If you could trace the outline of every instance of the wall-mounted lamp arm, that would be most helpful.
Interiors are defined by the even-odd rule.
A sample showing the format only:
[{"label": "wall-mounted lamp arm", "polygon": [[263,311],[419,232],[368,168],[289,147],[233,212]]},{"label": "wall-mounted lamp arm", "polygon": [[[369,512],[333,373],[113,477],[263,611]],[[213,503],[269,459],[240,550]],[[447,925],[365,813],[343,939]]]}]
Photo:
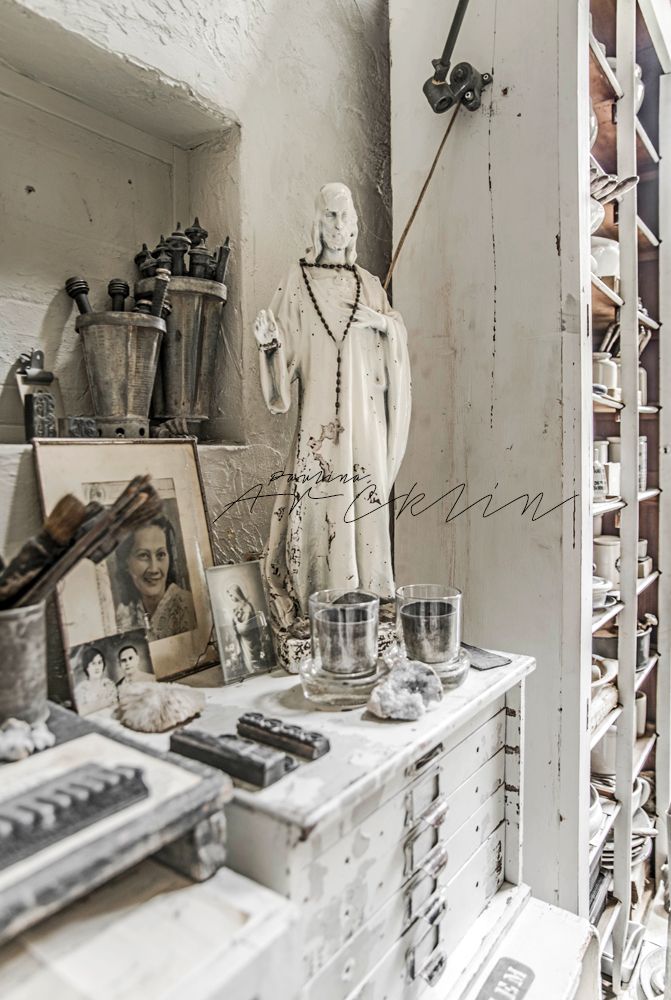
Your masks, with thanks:
[{"label": "wall-mounted lamp arm", "polygon": [[451,58],[468,5],[469,0],[459,0],[441,58],[432,60],[435,74],[424,83],[423,90],[433,110],[437,113],[443,113],[460,100],[468,110],[473,111],[480,107],[482,89],[491,82],[492,76],[488,73],[481,74],[469,63],[463,62],[455,66],[448,82],[447,78],[450,67]]}]

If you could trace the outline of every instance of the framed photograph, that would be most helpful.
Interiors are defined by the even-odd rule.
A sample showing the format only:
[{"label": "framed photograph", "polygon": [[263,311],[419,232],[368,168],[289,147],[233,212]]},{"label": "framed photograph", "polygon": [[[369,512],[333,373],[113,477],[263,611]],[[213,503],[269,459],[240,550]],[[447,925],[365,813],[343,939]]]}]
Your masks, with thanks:
[{"label": "framed photograph", "polygon": [[[149,474],[162,502],[162,512],[151,522],[126,536],[111,555],[98,565],[83,559],[58,587],[57,603],[73,698],[78,711],[90,711],[91,689],[83,687],[81,658],[87,645],[99,648],[104,641],[131,633],[146,637],[149,664],[157,680],[178,678],[219,663],[212,637],[212,620],[205,573],[213,564],[211,537],[205,509],[195,441],[162,439],[154,441],[102,440],[44,440],[34,441],[39,488],[45,516],[65,493],[73,493],[85,503],[93,501],[109,507],[134,475]],[[110,646],[110,657],[104,657],[109,680],[115,684],[119,677]]]},{"label": "framed photograph", "polygon": [[221,665],[225,684],[239,681],[249,676],[270,670],[275,663],[268,609],[261,571],[261,565],[259,560],[239,564],[219,566],[206,570]]},{"label": "framed photograph", "polygon": [[112,636],[104,636],[92,641],[75,646],[67,651],[68,671],[74,691],[74,699],[81,714],[88,714],[103,708],[113,707],[117,704],[119,690],[123,684],[135,681],[146,682],[156,681],[145,631],[138,629]]}]

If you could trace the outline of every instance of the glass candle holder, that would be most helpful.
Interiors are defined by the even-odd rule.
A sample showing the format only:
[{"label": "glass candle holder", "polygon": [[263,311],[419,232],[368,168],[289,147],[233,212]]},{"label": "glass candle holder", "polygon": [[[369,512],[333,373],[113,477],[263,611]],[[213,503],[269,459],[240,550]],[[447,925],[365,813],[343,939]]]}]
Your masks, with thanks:
[{"label": "glass candle holder", "polygon": [[411,659],[430,664],[452,665],[458,662],[460,655],[462,619],[462,592],[455,588],[431,584],[417,584],[402,587],[397,590],[397,624],[404,643],[407,656]]},{"label": "glass candle holder", "polygon": [[309,610],[313,659],[320,662],[322,668],[330,673],[346,676],[363,676],[374,673],[377,667],[378,653],[379,598],[372,594],[360,591],[347,591],[342,588],[315,592],[309,599]]}]

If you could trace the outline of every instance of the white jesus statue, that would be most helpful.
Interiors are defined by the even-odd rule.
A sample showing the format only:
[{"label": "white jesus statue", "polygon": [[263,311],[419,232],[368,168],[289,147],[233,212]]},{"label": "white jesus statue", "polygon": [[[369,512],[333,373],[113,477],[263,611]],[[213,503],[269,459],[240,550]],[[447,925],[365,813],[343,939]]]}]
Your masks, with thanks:
[{"label": "white jesus statue", "polygon": [[[357,216],[350,190],[342,183],[325,184],[317,196],[311,248],[293,265],[267,310],[260,311],[253,328],[260,351],[261,384],[266,404],[272,413],[286,413],[292,405],[291,382],[298,382],[298,422],[284,477],[275,477],[276,497],[264,570],[274,621],[284,628],[307,616],[309,594],[328,588],[362,589],[389,600],[394,596],[388,500],[406,448],[411,406],[410,372],[406,331],[402,318],[390,305],[379,279],[356,264]],[[290,498],[295,488],[302,499]]]}]

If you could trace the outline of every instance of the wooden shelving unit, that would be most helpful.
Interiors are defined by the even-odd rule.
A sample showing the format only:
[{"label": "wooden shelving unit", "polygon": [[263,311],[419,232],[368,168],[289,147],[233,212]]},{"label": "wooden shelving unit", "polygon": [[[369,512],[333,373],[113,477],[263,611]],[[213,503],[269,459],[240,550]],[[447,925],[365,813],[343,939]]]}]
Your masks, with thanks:
[{"label": "wooden shelving unit", "polygon": [[[620,241],[620,274],[616,292],[592,275],[592,329],[594,350],[598,350],[606,327],[614,321],[620,324],[619,347],[621,402],[618,408],[599,398],[592,400],[596,438],[620,437],[620,504],[593,504],[593,513],[604,515],[604,533],[621,535],[619,602],[599,616],[592,615],[592,634],[618,618],[618,669],[617,750],[615,801],[618,807],[610,821],[615,844],[612,897],[597,925],[601,944],[612,931],[614,954],[613,991],[621,994],[620,971],[627,924],[635,915],[632,905],[631,876],[632,785],[642,769],[656,768],[657,837],[646,890],[652,892],[667,850],[662,821],[671,797],[671,688],[669,655],[671,592],[671,545],[666,499],[671,483],[664,444],[671,443],[671,424],[665,410],[665,391],[671,391],[671,355],[665,342],[664,324],[671,322],[671,259],[665,246],[671,215],[670,175],[664,179],[665,157],[671,157],[671,88],[666,53],[658,54],[653,43],[660,33],[649,29],[650,4],[639,6],[636,0],[592,0],[593,30],[590,34],[590,93],[599,124],[599,135],[590,155],[590,163],[621,178],[637,174],[640,183],[607,212],[600,234]],[[637,622],[645,612],[655,612],[660,623],[652,642],[653,652],[643,667],[637,670]],[[648,714],[646,735],[636,738],[635,697],[639,689],[647,693]],[[638,577],[638,537],[646,538],[655,569],[643,579]],[[638,478],[638,436],[647,437],[648,475],[642,490]],[[635,107],[635,63],[641,67],[646,91],[640,110]],[[638,405],[639,363],[647,374],[648,402]],[[641,327],[652,335],[639,360],[638,339]],[[606,42],[608,56],[618,56],[614,72],[597,42]],[[590,749],[602,737],[603,722],[590,737]]]}]

